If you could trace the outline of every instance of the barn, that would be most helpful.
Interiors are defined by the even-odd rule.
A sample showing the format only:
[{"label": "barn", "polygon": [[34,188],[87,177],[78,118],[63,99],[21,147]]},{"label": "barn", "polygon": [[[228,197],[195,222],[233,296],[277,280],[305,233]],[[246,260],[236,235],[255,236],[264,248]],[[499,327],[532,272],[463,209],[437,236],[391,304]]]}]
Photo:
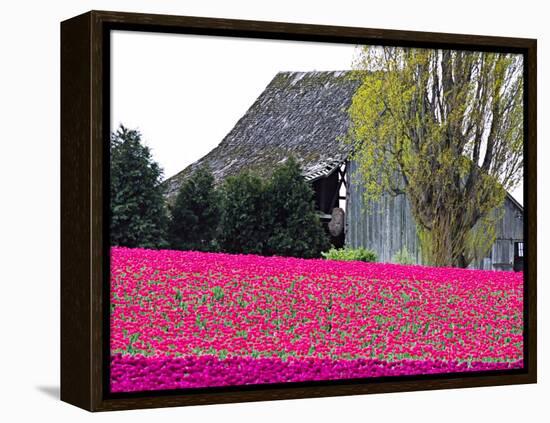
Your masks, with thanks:
[{"label": "barn", "polygon": [[[209,166],[217,184],[232,175],[248,170],[262,177],[269,177],[276,166],[292,155],[300,162],[305,179],[311,183],[314,190],[316,203],[323,220],[327,222],[343,210],[345,219],[342,232],[332,239],[336,245],[361,246],[375,250],[380,261],[387,262],[405,246],[419,265],[422,259],[414,220],[406,195],[386,196],[368,206],[364,205],[362,184],[355,178],[356,163],[350,159],[351,146],[341,141],[347,132],[349,123],[347,109],[360,81],[352,79],[346,71],[324,72],[279,72],[234,127],[212,151],[164,182],[168,202],[174,198],[183,182],[202,166]],[[508,193],[497,231],[497,239],[486,257],[472,264],[472,268],[503,270],[521,269],[523,253],[523,207]]]}]

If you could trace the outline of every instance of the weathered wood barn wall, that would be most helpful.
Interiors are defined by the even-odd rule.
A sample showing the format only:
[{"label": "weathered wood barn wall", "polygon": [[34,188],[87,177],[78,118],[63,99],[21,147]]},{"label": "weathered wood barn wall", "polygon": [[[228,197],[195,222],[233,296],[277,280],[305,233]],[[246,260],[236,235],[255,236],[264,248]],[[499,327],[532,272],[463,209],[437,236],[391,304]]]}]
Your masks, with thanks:
[{"label": "weathered wood barn wall", "polygon": [[346,244],[354,248],[361,247],[372,249],[377,253],[379,262],[390,262],[393,256],[405,246],[408,251],[415,259],[417,263],[421,263],[420,247],[416,231],[416,226],[410,208],[409,203],[404,195],[393,196],[384,194],[380,200],[364,202],[364,189],[357,177],[357,163],[351,160],[348,164],[348,189],[346,195]]},{"label": "weathered wood barn wall", "polygon": [[[391,262],[395,254],[405,247],[418,264],[422,264],[422,259],[415,221],[411,211],[409,203],[405,195],[392,196],[386,194],[378,201],[364,202],[364,189],[356,176],[357,164],[352,160],[348,164],[348,190],[346,196],[346,244],[352,247],[363,247],[371,249],[377,253],[380,262]],[[512,270],[514,257],[514,242],[523,242],[523,208],[508,195],[505,201],[503,214],[497,226],[497,239],[486,257],[471,264],[471,268],[490,270]]]},{"label": "weathered wood barn wall", "polygon": [[512,265],[514,258],[514,244],[518,242],[523,242],[524,236],[523,207],[508,195],[503,206],[504,210],[501,218],[497,226],[497,238],[486,258],[479,261],[472,266],[476,268],[488,270],[512,270]]}]

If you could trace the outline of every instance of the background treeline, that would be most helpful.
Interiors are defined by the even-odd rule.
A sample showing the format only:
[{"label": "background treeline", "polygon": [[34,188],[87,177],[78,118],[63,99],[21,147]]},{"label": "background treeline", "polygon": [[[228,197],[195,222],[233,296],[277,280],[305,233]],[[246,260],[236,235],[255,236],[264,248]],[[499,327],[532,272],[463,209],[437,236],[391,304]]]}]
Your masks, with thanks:
[{"label": "background treeline", "polygon": [[277,168],[270,179],[262,179],[249,172],[230,177],[217,186],[210,170],[205,167],[198,169],[182,186],[173,204],[167,204],[163,195],[162,170],[153,159],[149,148],[142,143],[140,132],[120,126],[112,135],[110,148],[111,156],[110,186],[111,190],[111,245],[133,247],[156,248],[301,257],[305,258],[320,257],[322,252],[330,249],[330,242],[315,210],[314,193],[309,183],[303,178],[299,164],[291,158]]}]

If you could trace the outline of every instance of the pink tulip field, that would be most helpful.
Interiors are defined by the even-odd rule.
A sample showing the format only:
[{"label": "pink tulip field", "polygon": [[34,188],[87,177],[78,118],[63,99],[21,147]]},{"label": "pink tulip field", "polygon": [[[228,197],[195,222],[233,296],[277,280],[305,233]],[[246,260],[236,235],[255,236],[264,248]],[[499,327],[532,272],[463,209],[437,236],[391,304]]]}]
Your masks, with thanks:
[{"label": "pink tulip field", "polygon": [[115,248],[111,250],[111,392],[122,392],[260,384],[510,369],[523,367],[523,273],[386,264],[180,251]]}]

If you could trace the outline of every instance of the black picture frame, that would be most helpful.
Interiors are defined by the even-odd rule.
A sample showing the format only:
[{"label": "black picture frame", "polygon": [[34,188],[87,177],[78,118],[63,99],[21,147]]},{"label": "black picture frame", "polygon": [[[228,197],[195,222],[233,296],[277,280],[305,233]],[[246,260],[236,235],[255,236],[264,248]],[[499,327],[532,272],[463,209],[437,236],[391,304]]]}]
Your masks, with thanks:
[{"label": "black picture frame", "polygon": [[[90,11],[61,23],[61,400],[90,411],[95,411],[331,396],[516,384],[536,383],[537,368],[536,309],[536,118],[537,114],[536,87],[536,39],[526,39],[330,26],[98,11]],[[120,30],[337,43],[390,45],[513,52],[524,55],[524,163],[524,208],[525,242],[522,253],[524,257],[524,369],[489,372],[378,378],[374,380],[333,381],[254,386],[237,386],[228,388],[115,394],[108,393],[109,339],[109,273],[108,200],[108,151],[110,107],[110,47],[108,33],[112,30]]]}]

